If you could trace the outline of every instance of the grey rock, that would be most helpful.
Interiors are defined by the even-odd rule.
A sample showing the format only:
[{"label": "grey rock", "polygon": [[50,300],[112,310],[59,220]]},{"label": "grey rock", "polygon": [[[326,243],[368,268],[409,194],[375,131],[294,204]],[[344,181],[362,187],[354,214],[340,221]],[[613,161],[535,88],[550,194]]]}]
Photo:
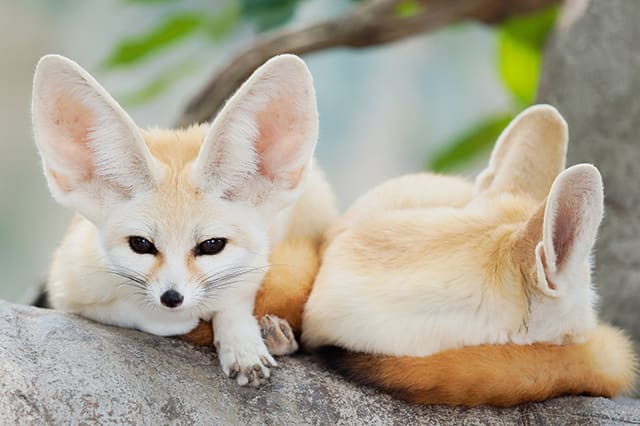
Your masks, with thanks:
[{"label": "grey rock", "polygon": [[578,13],[570,23],[559,27],[547,47],[539,90],[539,101],[554,104],[568,121],[570,131],[569,164],[586,162],[595,164],[602,173],[605,190],[605,216],[596,246],[596,262],[595,279],[601,299],[600,308],[602,318],[627,330],[635,341],[636,353],[640,353],[640,65],[640,3],[636,0],[571,1],[568,6],[589,3],[585,9],[577,8]]},{"label": "grey rock", "polygon": [[269,383],[260,389],[241,388],[223,375],[212,350],[190,346],[180,341],[102,325],[76,316],[48,310],[0,302],[0,424],[200,424],[207,425],[258,424],[279,425],[316,424],[320,425],[385,424],[411,425],[416,424],[603,424],[640,423],[640,401],[628,399],[610,400],[602,398],[568,397],[506,409],[489,407],[467,408],[410,405],[371,389],[358,387],[328,371],[315,359],[308,355],[282,358]]}]

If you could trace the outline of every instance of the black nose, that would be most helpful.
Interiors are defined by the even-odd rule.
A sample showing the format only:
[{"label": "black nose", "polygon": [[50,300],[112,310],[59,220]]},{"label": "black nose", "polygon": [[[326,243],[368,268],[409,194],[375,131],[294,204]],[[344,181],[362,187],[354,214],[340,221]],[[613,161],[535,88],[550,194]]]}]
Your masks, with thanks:
[{"label": "black nose", "polygon": [[180,293],[172,289],[163,293],[160,299],[161,303],[166,306],[170,308],[174,308],[180,306],[182,303],[184,298]]}]

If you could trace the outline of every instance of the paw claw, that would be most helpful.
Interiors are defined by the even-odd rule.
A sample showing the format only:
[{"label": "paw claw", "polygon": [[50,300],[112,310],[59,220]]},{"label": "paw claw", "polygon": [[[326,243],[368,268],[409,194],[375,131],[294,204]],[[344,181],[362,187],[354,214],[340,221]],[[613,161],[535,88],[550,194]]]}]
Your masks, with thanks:
[{"label": "paw claw", "polygon": [[228,373],[228,376],[233,379],[237,377],[239,372],[240,372],[240,367],[238,363],[236,363],[238,362],[234,363],[232,367]]},{"label": "paw claw", "polygon": [[258,339],[253,344],[245,342],[231,347],[223,345],[218,353],[219,359],[225,373],[229,378],[234,379],[238,385],[243,386],[249,385],[257,387],[266,382],[270,375],[269,367],[274,366],[275,362],[268,352],[262,340]]}]

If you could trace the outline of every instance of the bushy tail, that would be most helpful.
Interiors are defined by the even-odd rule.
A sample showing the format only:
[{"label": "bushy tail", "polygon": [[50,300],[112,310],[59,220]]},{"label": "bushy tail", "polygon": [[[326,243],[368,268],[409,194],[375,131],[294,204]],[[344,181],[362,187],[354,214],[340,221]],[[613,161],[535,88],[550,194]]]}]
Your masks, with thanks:
[{"label": "bushy tail", "polygon": [[606,326],[599,326],[587,341],[579,344],[559,345],[542,344],[522,345],[486,345],[445,351],[426,357],[401,357],[379,356],[353,353],[334,347],[323,347],[320,352],[330,365],[347,377],[357,382],[379,388],[409,402],[424,404],[440,404],[474,406],[486,404],[497,406],[511,406],[526,402],[543,400],[562,395],[573,394],[612,397],[633,387],[636,370],[636,358],[630,341],[617,329]]}]

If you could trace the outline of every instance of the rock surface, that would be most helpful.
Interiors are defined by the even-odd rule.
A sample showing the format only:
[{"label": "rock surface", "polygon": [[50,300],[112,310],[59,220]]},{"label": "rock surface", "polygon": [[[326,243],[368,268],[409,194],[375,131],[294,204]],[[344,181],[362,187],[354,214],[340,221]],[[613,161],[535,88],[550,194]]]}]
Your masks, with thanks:
[{"label": "rock surface", "polygon": [[241,388],[222,375],[213,351],[190,346],[180,341],[102,325],[75,316],[47,310],[0,302],[0,424],[7,424],[260,424],[412,424],[586,424],[640,423],[640,401],[625,399],[613,401],[601,398],[569,397],[507,409],[484,407],[470,409],[438,406],[423,407],[407,404],[370,389],[362,389],[327,371],[310,356],[283,357],[270,382],[261,389]]},{"label": "rock surface", "polygon": [[570,131],[569,164],[586,162],[595,164],[602,172],[605,191],[605,216],[596,246],[596,264],[595,279],[601,299],[601,318],[627,330],[635,340],[636,352],[640,354],[640,101],[640,3],[636,0],[572,0],[565,7],[565,17],[547,47],[539,90],[539,100],[556,106],[568,122]]}]

